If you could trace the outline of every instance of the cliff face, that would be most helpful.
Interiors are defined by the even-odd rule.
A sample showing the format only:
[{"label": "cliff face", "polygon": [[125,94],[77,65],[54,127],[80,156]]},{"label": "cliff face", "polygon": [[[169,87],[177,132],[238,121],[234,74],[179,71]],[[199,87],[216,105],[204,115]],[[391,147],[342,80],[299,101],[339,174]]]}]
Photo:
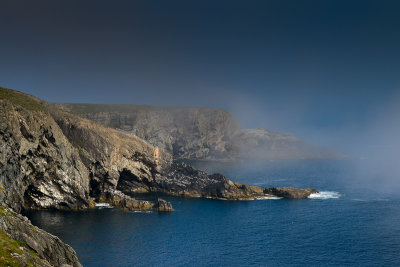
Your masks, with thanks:
[{"label": "cliff face", "polygon": [[[162,149],[157,148],[145,142],[134,135],[105,127],[93,122],[68,113],[54,109],[50,111],[63,132],[75,147],[79,147],[79,153],[90,174],[91,194],[97,201],[106,202],[116,205],[123,199],[127,197],[123,193],[163,192],[169,194],[196,197],[224,198],[234,200],[243,200],[254,199],[263,194],[263,188],[243,185],[233,182],[220,174],[210,175],[184,164],[178,164],[172,163],[172,156]],[[154,208],[165,209],[159,206],[164,202],[160,201],[155,205],[141,201],[131,200],[129,208]]]},{"label": "cliff face", "polygon": [[218,109],[183,107],[165,107],[130,105],[88,104],[53,104],[54,106],[102,124],[108,127],[117,128],[146,140],[153,145],[164,149],[173,154],[174,158],[179,159],[224,160],[228,161],[242,159],[292,159],[315,158],[335,158],[341,156],[332,150],[316,147],[306,143],[289,134],[270,131],[265,129],[240,129],[239,123],[234,119],[229,111]]},{"label": "cliff face", "polygon": [[55,104],[57,107],[84,117],[112,128],[120,129],[126,132],[131,133],[147,141],[157,147],[162,148],[173,154],[175,158],[214,159],[231,159],[232,155],[229,143],[230,138],[239,128],[238,122],[232,118],[232,114],[228,111],[217,109],[186,107],[158,107],[131,105],[69,104]]},{"label": "cliff face", "polygon": [[170,154],[149,144],[135,136],[99,125],[93,122],[49,107],[47,103],[28,95],[0,87],[0,186],[5,190],[0,195],[0,203],[4,203],[18,212],[22,209],[82,209],[94,207],[93,197],[98,202],[108,202],[115,206],[130,208],[139,208],[148,209],[155,208],[158,204],[145,201],[139,201],[123,194],[118,189],[120,178],[122,185],[125,177],[135,177],[137,191],[148,191],[148,185],[172,160]]},{"label": "cliff face", "polygon": [[[0,99],[0,185],[5,189],[4,194],[0,194],[0,201],[19,212],[22,208],[29,209],[34,208],[77,209],[89,207],[89,188],[88,171],[82,163],[76,149],[74,149],[65,137],[55,121],[44,108],[42,103],[38,101],[34,107],[19,105],[8,99]],[[15,92],[16,97],[25,98],[26,102],[35,101],[24,95]]]},{"label": "cliff face", "polygon": [[[184,164],[173,163],[171,154],[161,148],[152,145],[132,134],[106,127],[87,119],[75,115],[60,109],[60,105],[50,105],[36,98],[11,90],[1,89],[0,94],[8,93],[0,98],[0,147],[0,160],[1,168],[0,185],[5,190],[0,195],[0,201],[17,211],[23,209],[83,209],[95,206],[92,199],[98,202],[106,202],[119,207],[139,209],[150,209],[162,206],[162,200],[157,203],[136,200],[125,193],[161,192],[177,195],[200,197],[223,198],[235,200],[254,199],[264,195],[263,188],[235,183],[220,174],[207,174]],[[227,147],[243,155],[243,149],[248,153],[246,157],[258,157],[260,152],[258,148],[266,148],[274,154],[290,141],[290,150],[296,144],[301,147],[302,143],[294,137],[264,130],[239,130],[236,123],[226,111],[191,109],[190,113],[179,109],[169,113],[163,108],[155,113],[148,111],[141,115],[139,121],[130,125],[144,124],[149,120],[141,121],[146,117],[155,124],[160,123],[169,129],[174,122],[175,131],[183,131],[174,137],[187,143],[193,139],[202,144],[183,151],[181,155],[190,154],[201,146],[207,145],[215,150],[224,147],[224,153],[228,153]],[[147,129],[156,131],[157,125],[149,125]],[[210,155],[210,150],[203,155]],[[128,127],[124,123],[119,126]]]},{"label": "cliff face", "polygon": [[[162,148],[154,146],[131,133],[109,128],[87,119],[72,114],[59,109],[59,105],[51,105],[34,97],[15,91],[0,87],[0,245],[0,263],[45,266],[80,266],[74,250],[55,237],[31,225],[26,218],[16,213],[24,209],[61,209],[74,210],[94,207],[95,202],[107,202],[114,206],[130,209],[157,209],[161,211],[173,211],[172,205],[160,198],[155,203],[137,200],[125,193],[148,192],[161,192],[174,195],[236,200],[248,200],[264,197],[266,193],[277,192],[285,196],[306,196],[309,191],[296,195],[292,188],[290,194],[286,194],[286,189],[272,190],[232,182],[221,174],[208,174],[183,163],[173,163],[171,154]],[[120,118],[109,122],[115,126],[120,126],[131,132],[138,131],[144,136],[153,136],[159,142],[183,157],[221,157],[231,150],[227,148],[240,149],[229,143],[238,138],[239,131],[236,123],[226,111],[190,109],[190,112],[180,110],[169,113],[164,110],[153,113],[143,112],[134,124],[129,114],[124,118],[125,122],[115,125],[116,121],[124,121]]]},{"label": "cliff face", "polygon": [[11,90],[0,88],[0,256],[0,265],[9,266],[81,266],[73,249],[57,238],[34,226],[24,217],[15,212],[24,209],[36,209],[40,208],[53,209],[78,209],[90,207],[88,171],[81,161],[78,153],[71,145],[45,107],[43,102],[33,97]]},{"label": "cliff face", "polygon": [[165,168],[171,164],[172,158],[170,154],[161,149],[156,148],[135,136],[123,132],[108,128],[88,120],[55,109],[51,109],[52,114],[64,134],[79,151],[80,157],[89,172],[90,186],[90,195],[95,198],[98,202],[108,202],[116,206],[122,206],[132,208],[137,208],[150,209],[155,207],[152,203],[144,201],[138,201],[124,195],[120,190],[130,193],[145,192],[150,192],[149,187]]},{"label": "cliff face", "polygon": [[99,201],[108,202],[117,207],[147,209],[155,208],[164,211],[172,210],[171,205],[163,200],[153,203],[146,201],[139,201],[116,190],[121,173],[129,173],[138,177],[139,181],[144,184],[146,179],[151,180],[153,175],[157,175],[164,165],[169,163],[171,158],[168,154],[153,147],[137,137],[103,127],[87,120],[71,116],[62,117],[62,112],[49,108],[46,102],[22,93],[0,87],[0,248],[0,264],[20,266],[81,266],[72,248],[62,242],[57,238],[34,226],[24,217],[16,213],[24,209],[45,209],[72,210],[89,208],[95,206],[92,197]]},{"label": "cliff face", "polygon": [[17,97],[25,98],[22,104],[29,100],[37,108],[31,108],[12,101],[13,98],[4,98],[0,100],[1,121],[0,126],[1,142],[0,161],[2,174],[0,184],[5,189],[4,194],[0,194],[0,201],[17,211],[23,209],[82,209],[94,206],[93,199],[98,202],[106,202],[119,207],[139,209],[147,209],[158,208],[164,202],[154,203],[136,200],[124,193],[151,192],[163,192],[176,195],[237,199],[253,199],[262,193],[262,189],[243,186],[232,182],[222,175],[209,175],[184,164],[172,164],[172,156],[165,150],[152,145],[132,134],[106,127],[94,122],[63,111],[33,97],[14,91],[6,91]]}]

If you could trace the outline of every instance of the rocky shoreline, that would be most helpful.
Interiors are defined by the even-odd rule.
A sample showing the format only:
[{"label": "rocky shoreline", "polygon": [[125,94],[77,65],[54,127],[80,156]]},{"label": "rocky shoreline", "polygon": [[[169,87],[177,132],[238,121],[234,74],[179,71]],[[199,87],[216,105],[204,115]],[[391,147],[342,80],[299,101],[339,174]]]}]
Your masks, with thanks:
[{"label": "rocky shoreline", "polygon": [[[24,210],[36,209],[77,210],[95,208],[96,203],[106,203],[112,206],[132,210],[140,209],[145,210],[155,209],[161,212],[173,211],[172,204],[160,198],[154,202],[138,200],[128,195],[133,193],[156,192],[179,196],[234,200],[251,200],[272,195],[290,198],[304,198],[317,190],[286,188],[264,188],[232,182],[222,174],[208,174],[183,163],[174,163],[172,155],[165,150],[154,146],[132,134],[106,127],[94,122],[69,113],[32,96],[16,91],[0,87],[0,203],[3,211],[0,215],[0,227],[9,238],[25,242],[27,249],[36,253],[34,258],[14,256],[19,262],[27,262],[33,260],[44,261],[40,266],[80,266],[74,251],[55,237],[31,225],[29,221],[18,213]],[[26,255],[19,249],[17,255]]]}]

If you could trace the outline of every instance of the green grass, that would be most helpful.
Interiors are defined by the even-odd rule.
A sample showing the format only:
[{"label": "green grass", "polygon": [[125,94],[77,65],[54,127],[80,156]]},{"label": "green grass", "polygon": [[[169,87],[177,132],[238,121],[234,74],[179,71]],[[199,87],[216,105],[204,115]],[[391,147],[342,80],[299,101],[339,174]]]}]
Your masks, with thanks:
[{"label": "green grass", "polygon": [[5,216],[16,217],[15,214],[6,209],[4,206],[0,205],[0,216]]},{"label": "green grass", "polygon": [[45,111],[45,108],[40,103],[36,101],[31,97],[20,92],[5,88],[1,87],[0,88],[0,99],[4,99],[8,100],[14,104],[22,107],[28,110],[35,111]]},{"label": "green grass", "polygon": [[4,231],[0,230],[0,266],[8,266],[12,267],[16,266],[20,266],[20,264],[16,259],[11,256],[12,253],[16,253],[20,255],[22,255],[22,251],[21,251],[20,247],[25,245],[25,243],[24,242],[15,240],[7,236],[7,235]]},{"label": "green grass", "polygon": [[[16,266],[21,266],[20,262],[13,257],[12,258],[12,254],[16,253],[26,259],[27,266],[37,266],[37,263],[41,262],[39,255],[34,251],[28,247],[24,241],[16,240],[8,236],[4,231],[0,229],[0,267],[7,266],[13,267]],[[16,217],[14,213],[6,209],[4,206],[0,205],[0,216],[12,217]],[[36,232],[36,229],[32,229]],[[33,228],[35,226],[31,225]]]},{"label": "green grass", "polygon": [[[25,242],[19,240],[15,240],[11,238],[2,230],[0,230],[0,267],[12,267],[21,266],[20,262],[11,255],[15,253],[24,257],[28,256],[27,262],[27,266],[36,266],[40,261],[39,255],[34,251],[28,248]],[[25,254],[20,248],[23,247]]]}]

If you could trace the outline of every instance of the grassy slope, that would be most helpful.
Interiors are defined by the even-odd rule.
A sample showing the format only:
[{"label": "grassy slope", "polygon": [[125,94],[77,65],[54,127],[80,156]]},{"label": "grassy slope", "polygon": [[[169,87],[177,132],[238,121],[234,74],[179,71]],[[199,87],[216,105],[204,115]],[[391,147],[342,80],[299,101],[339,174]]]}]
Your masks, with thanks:
[{"label": "grassy slope", "polygon": [[112,112],[129,113],[141,111],[162,111],[175,112],[177,113],[182,112],[186,112],[190,110],[196,111],[197,110],[210,110],[208,111],[216,110],[220,110],[222,109],[210,108],[197,107],[179,106],[153,106],[147,105],[125,104],[98,104],[76,103],[52,103],[58,106],[65,107],[69,111],[75,114],[82,114],[102,112]]},{"label": "grassy slope", "polygon": [[4,99],[8,100],[14,104],[22,107],[28,110],[37,111],[45,111],[45,107],[40,103],[40,100],[36,99],[32,96],[13,90],[2,87],[0,87],[0,100]]},{"label": "grassy slope", "polygon": [[24,242],[12,239],[13,238],[8,237],[6,233],[4,231],[0,230],[0,266],[20,266],[20,262],[10,255],[15,253],[19,255],[22,255],[22,250],[19,248],[25,246]]}]

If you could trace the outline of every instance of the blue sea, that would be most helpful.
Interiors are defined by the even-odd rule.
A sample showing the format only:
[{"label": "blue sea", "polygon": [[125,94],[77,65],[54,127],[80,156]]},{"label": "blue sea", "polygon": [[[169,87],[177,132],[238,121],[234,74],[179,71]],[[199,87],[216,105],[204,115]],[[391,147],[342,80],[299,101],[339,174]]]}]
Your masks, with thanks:
[{"label": "blue sea", "polygon": [[[163,196],[166,200],[171,201],[176,211],[169,213],[159,213],[127,212],[117,209],[104,208],[80,212],[32,211],[26,214],[34,224],[58,236],[75,249],[83,266],[400,266],[400,206],[399,185],[390,179],[372,175],[353,161],[305,161],[270,161],[258,164],[250,163],[221,163],[191,162],[195,167],[211,172],[221,172],[234,181],[266,187],[275,186],[289,186],[318,189],[322,192],[308,199],[300,200],[275,199],[238,202],[206,199]],[[154,200],[157,195],[137,195],[138,198]]]}]

